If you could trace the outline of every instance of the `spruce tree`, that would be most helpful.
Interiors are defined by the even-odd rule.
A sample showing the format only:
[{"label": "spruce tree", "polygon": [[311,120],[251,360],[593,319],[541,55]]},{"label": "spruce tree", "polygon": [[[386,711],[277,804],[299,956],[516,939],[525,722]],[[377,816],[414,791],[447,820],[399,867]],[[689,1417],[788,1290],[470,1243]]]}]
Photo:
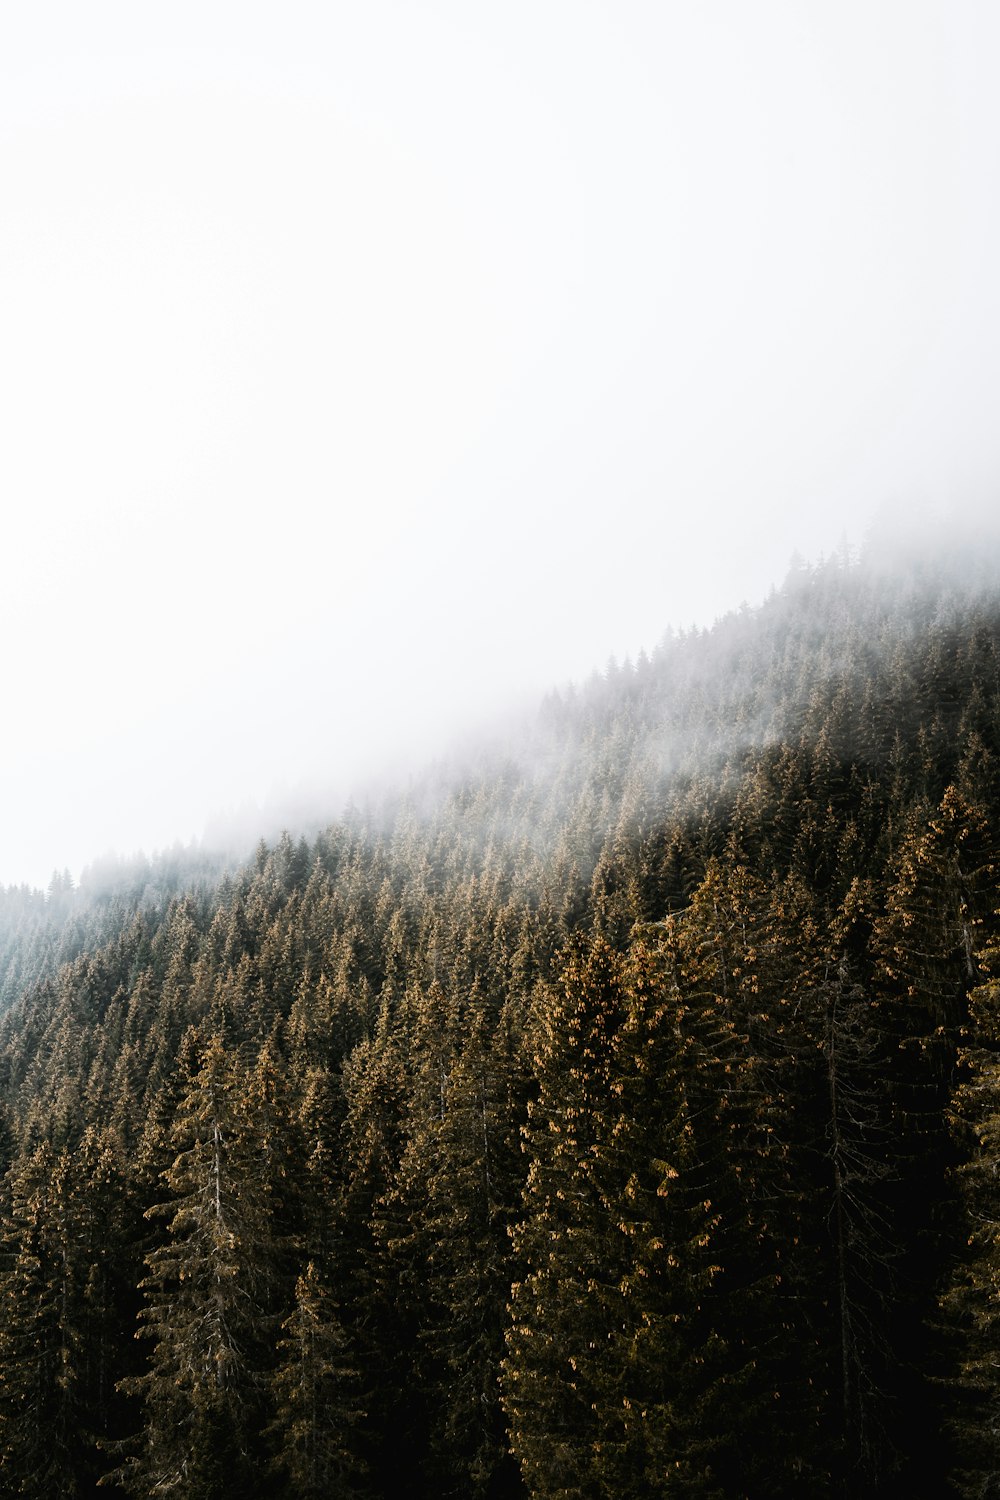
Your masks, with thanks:
[{"label": "spruce tree", "polygon": [[682,995],[670,955],[647,941],[620,956],[599,937],[569,962],[561,992],[549,1003],[537,1065],[540,1095],[530,1109],[526,1139],[530,1160],[522,1220],[514,1232],[515,1255],[525,1269],[512,1292],[503,1389],[513,1448],[531,1493],[557,1500],[580,1496],[721,1496],[740,1480],[739,1441],[752,1357],[730,1333],[732,1295],[723,1254],[745,1239],[742,1218],[727,1224],[722,1210],[734,1201],[732,1147],[744,1122],[738,1040],[717,998]]},{"label": "spruce tree", "polygon": [[354,1429],[363,1416],[358,1399],[358,1373],[350,1358],[348,1342],[332,1298],[312,1261],[296,1282],[294,1309],[282,1323],[277,1348],[278,1361],[270,1382],[274,1411],[270,1430],[275,1448],[274,1468],[287,1484],[287,1493],[297,1500],[327,1500],[330,1496],[347,1497],[363,1492],[363,1468]]},{"label": "spruce tree", "polygon": [[137,1439],[112,1478],[133,1494],[200,1495],[207,1500],[260,1495],[257,1437],[264,1413],[262,1380],[270,1361],[268,1310],[272,1296],[270,1228],[254,1160],[246,1154],[246,1128],[242,1105],[246,1083],[244,1074],[217,1034],[208,1036],[173,1125],[174,1160],[163,1176],[169,1197],[147,1213],[164,1226],[163,1239],[147,1256],[140,1334],[152,1344],[147,1372],[122,1382],[123,1391],[141,1399],[142,1423]]},{"label": "spruce tree", "polygon": [[966,1498],[1000,1496],[1000,1396],[996,1376],[1000,1353],[1000,977],[1000,949],[990,945],[980,956],[987,977],[970,993],[968,1023],[960,1056],[961,1070],[952,1105],[952,1130],[962,1158],[957,1173],[963,1239],[941,1298],[953,1361],[948,1388],[949,1427],[953,1445],[955,1490]]},{"label": "spruce tree", "polygon": [[102,1279],[102,1260],[110,1247],[95,1245],[83,1196],[87,1184],[70,1152],[56,1152],[46,1141],[11,1170],[9,1211],[2,1228],[0,1276],[0,1463],[7,1493],[43,1500],[55,1495],[75,1497],[90,1493],[99,1461],[95,1441],[99,1416],[94,1407],[106,1393],[94,1385],[102,1363],[101,1349],[110,1315]]}]

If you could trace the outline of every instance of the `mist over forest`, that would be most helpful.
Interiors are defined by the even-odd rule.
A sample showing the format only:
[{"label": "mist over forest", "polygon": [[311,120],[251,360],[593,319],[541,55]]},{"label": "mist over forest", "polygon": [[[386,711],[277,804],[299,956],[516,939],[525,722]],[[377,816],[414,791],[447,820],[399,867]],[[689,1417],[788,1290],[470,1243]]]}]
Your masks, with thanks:
[{"label": "mist over forest", "polygon": [[92,867],[86,878],[0,890],[0,1462],[12,1494],[439,1497],[982,1496],[1000,1471],[996,1415],[1000,993],[996,870],[1000,808],[1000,551],[986,532],[972,552],[965,543],[797,563],[769,598],[549,693],[519,727],[413,775],[316,830],[286,829],[240,859],[200,846]]},{"label": "mist over forest", "polygon": [[980,1500],[1000,1494],[1000,525],[1000,196],[1000,8],[983,0],[754,1],[368,0],[359,4],[39,0],[0,8],[0,478],[4,734],[0,738],[0,1493],[210,1500]]},{"label": "mist over forest", "polygon": [[372,781],[392,786],[466,734],[530,708],[545,690],[654,649],[665,626],[702,628],[782,582],[792,546],[814,562],[864,538],[887,502],[892,532],[910,532],[913,515],[989,519],[1000,482],[994,427],[1000,381],[1000,216],[990,185],[1000,173],[999,12],[978,0],[856,0],[792,13],[782,0],[694,7],[654,0],[515,0],[496,8],[448,0],[369,0],[363,7],[292,0],[289,16],[224,0],[176,0],[169,10],[45,0],[0,20],[0,265],[3,539],[1,607],[9,720],[0,748],[0,883],[46,886],[53,871],[206,838],[241,808],[315,831]]}]

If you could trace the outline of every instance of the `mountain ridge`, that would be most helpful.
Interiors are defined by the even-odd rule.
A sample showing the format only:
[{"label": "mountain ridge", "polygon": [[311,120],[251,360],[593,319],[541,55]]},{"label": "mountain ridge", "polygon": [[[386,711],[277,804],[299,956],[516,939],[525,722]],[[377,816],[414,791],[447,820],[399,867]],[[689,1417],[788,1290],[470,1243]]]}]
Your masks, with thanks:
[{"label": "mountain ridge", "polygon": [[0,903],[0,1095],[5,1172],[0,1209],[0,1456],[22,1492],[305,1496],[326,1493],[513,1496],[972,1494],[993,1469],[989,1234],[973,1232],[993,1157],[1000,734],[1000,576],[988,547],[895,571],[844,556],[795,572],[768,600],[547,699],[525,734],[470,762],[432,767],[405,791],[348,813],[310,840],[286,833],[242,864],[135,861],[75,892],[56,880],[46,898],[10,889]]}]

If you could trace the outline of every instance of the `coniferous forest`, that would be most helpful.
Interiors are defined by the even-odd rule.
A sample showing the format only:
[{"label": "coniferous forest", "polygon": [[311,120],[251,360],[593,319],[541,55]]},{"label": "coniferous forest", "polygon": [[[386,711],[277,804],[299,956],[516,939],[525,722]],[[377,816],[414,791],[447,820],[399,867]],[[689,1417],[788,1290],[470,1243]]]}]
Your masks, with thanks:
[{"label": "coniferous forest", "polygon": [[549,697],[520,732],[304,837],[288,832],[242,863],[191,850],[0,893],[0,1491],[32,1497],[383,1497],[578,1500],[1000,1495],[1000,567],[995,553],[879,567],[871,558],[798,567],[769,599]]}]

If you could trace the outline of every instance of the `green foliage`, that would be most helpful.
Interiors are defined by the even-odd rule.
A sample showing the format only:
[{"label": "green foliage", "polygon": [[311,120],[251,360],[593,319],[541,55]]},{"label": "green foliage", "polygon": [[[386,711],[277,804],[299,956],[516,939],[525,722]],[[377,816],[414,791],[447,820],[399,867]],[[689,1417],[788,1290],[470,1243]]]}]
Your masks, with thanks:
[{"label": "green foliage", "polygon": [[949,1375],[955,1397],[951,1425],[955,1451],[954,1482],[960,1495],[985,1497],[997,1493],[1000,1470],[1000,1390],[996,1377],[1000,1337],[1000,1100],[1000,980],[996,977],[1000,952],[992,945],[979,956],[987,975],[969,996],[969,1018],[960,1055],[960,1081],[953,1098],[952,1126],[956,1137],[964,1149],[957,1175],[964,1239],[942,1296],[942,1312],[951,1336],[952,1365]]},{"label": "green foliage", "polygon": [[762,608],[662,642],[652,656],[555,695],[507,751],[432,773],[380,807],[352,811],[311,841],[286,835],[242,864],[190,852],[54,879],[48,893],[0,891],[0,1444],[4,1493],[292,1497],[335,1493],[424,1497],[860,1497],[990,1493],[996,1482],[998,1322],[996,854],[1000,808],[1000,597],[992,564],[893,577],[837,560],[797,575]]},{"label": "green foliage", "polygon": [[142,1399],[143,1427],[135,1449],[115,1477],[131,1493],[198,1494],[206,1497],[256,1494],[251,1438],[264,1412],[258,1389],[261,1368],[267,1355],[273,1244],[260,1177],[250,1151],[244,1116],[246,1079],[215,1033],[199,1049],[198,1066],[180,1106],[172,1132],[175,1159],[163,1175],[170,1197],[147,1212],[166,1221],[166,1238],[147,1257],[141,1332],[152,1344],[148,1370],[123,1382],[123,1390]]},{"label": "green foliage", "polygon": [[295,1308],[283,1322],[277,1346],[278,1361],[271,1380],[274,1407],[275,1469],[286,1478],[290,1492],[301,1500],[322,1500],[331,1495],[345,1496],[360,1493],[361,1468],[350,1430],[364,1417],[356,1401],[357,1373],[349,1362],[346,1337],[327,1289],[323,1285],[312,1261],[295,1283]]}]

